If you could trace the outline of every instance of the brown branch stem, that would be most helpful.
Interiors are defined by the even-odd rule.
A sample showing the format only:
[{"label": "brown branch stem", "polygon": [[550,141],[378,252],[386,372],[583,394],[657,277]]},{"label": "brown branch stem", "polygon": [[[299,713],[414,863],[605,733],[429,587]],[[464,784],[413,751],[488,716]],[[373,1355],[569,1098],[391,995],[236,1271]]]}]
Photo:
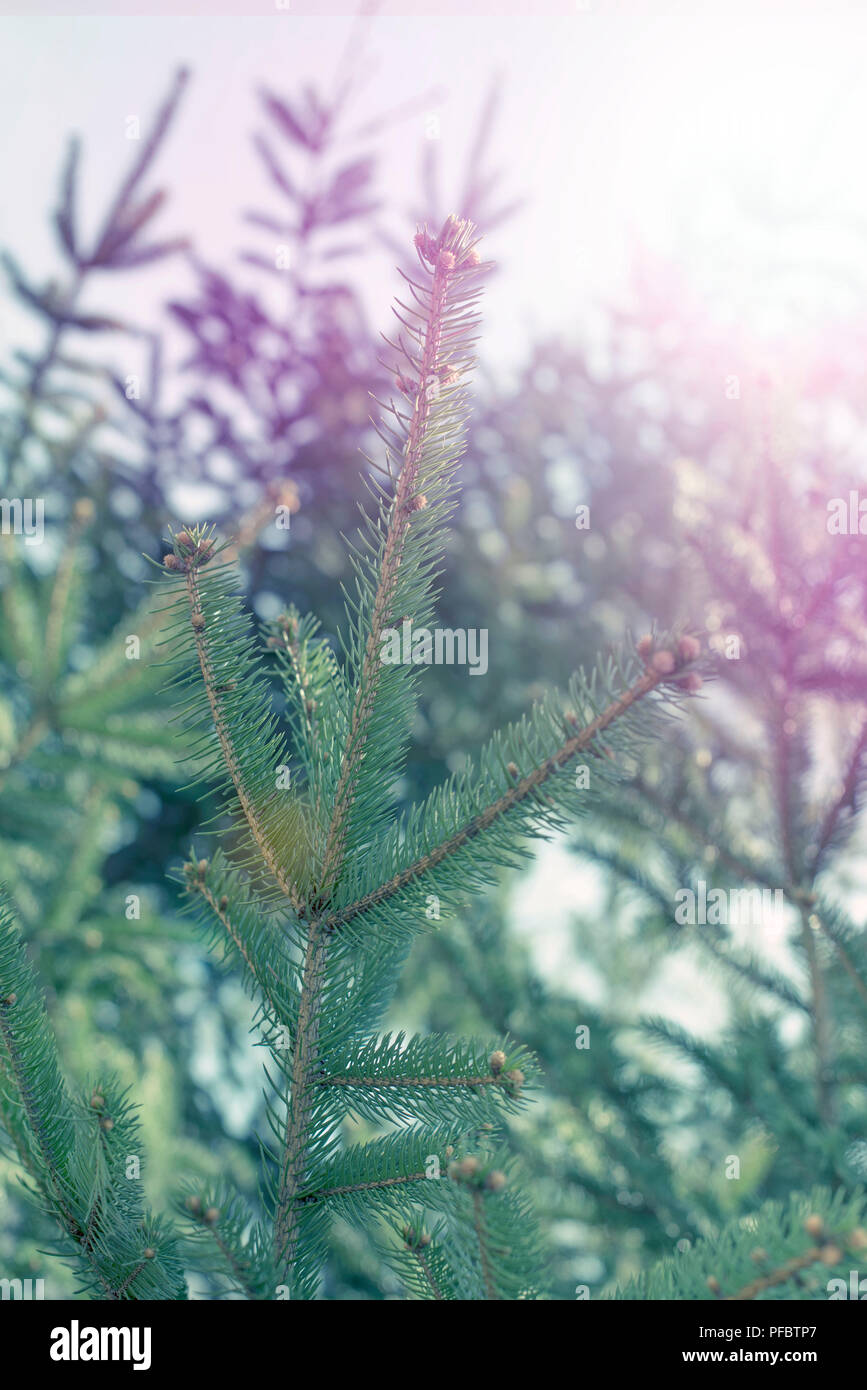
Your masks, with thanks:
[{"label": "brown branch stem", "polygon": [[357,687],[323,859],[318,901],[323,904],[329,900],[341,868],[348,820],[355,794],[355,784],[363,757],[367,733],[381,674],[380,647],[382,633],[390,618],[392,602],[412,514],[410,506],[418,476],[430,407],[429,384],[437,371],[446,291],[451,272],[438,263],[434,272],[417,388],[408,429],[404,458],[389,516],[388,526],[362,666]]},{"label": "brown branch stem", "polygon": [[488,1300],[498,1300],[498,1296],[492,1275],[487,1248],[487,1233],[484,1216],[484,1201],[481,1191],[475,1190],[472,1195],[474,1218],[474,1225],[479,1245],[481,1267],[486,1294]]},{"label": "brown branch stem", "polygon": [[485,1076],[469,1077],[377,1077],[331,1076],[320,1078],[317,1084],[323,1086],[333,1086],[364,1087],[377,1089],[385,1087],[478,1088],[489,1086],[502,1086],[510,1084],[505,1076],[489,1074]]},{"label": "brown branch stem", "polygon": [[732,1295],[727,1295],[724,1301],[749,1301],[765,1290],[786,1282],[805,1269],[821,1260],[823,1253],[819,1247],[813,1247],[803,1254],[788,1261],[770,1273],[751,1282]]},{"label": "brown branch stem", "polygon": [[395,1186],[425,1180],[427,1176],[425,1172],[401,1175],[383,1179],[378,1179],[356,1184],[351,1184],[323,1189],[300,1194],[297,1200],[299,1205],[306,1205],[324,1200],[334,1196],[348,1195],[355,1192],[386,1189]]},{"label": "brown branch stem", "polygon": [[492,826],[500,818],[529,798],[578,753],[586,749],[597,736],[658,685],[663,678],[657,672],[647,671],[604,711],[575,735],[564,742],[558,750],[530,773],[519,779],[514,786],[432,850],[400,871],[389,880],[349,905],[326,917],[319,919],[318,925],[325,931],[333,931],[363,913],[389,899]]},{"label": "brown branch stem", "polygon": [[[299,914],[303,911],[304,905],[299,893],[284,871],[253,800],[248,791],[218,688],[219,684],[212,668],[206,628],[194,625],[194,638],[201,672],[218,739],[221,747],[226,768],[232,781],[242,811],[267,868],[285,896]],[[196,567],[191,564],[186,571],[187,590],[191,611],[194,617],[202,612],[201,599]]]},{"label": "brown branch stem", "polygon": [[260,976],[244,944],[242,937],[206,883],[200,879],[189,885],[193,890],[199,892],[223,927],[242,957],[253,979],[261,991],[264,998],[279,1019],[280,1012],[267,984]]},{"label": "brown branch stem", "polygon": [[414,1248],[411,1252],[418,1262],[421,1269],[433,1293],[435,1299],[439,1301],[444,1301],[444,1296],[440,1289],[435,1277],[425,1256],[420,1249]]},{"label": "brown branch stem", "polygon": [[328,941],[328,937],[312,925],[309,930],[304,966],[293,1062],[290,1098],[275,1221],[275,1249],[278,1261],[290,1270],[294,1261],[298,1235],[298,1192],[305,1172],[309,1137],[309,1123],[315,1089],[313,1081],[317,1064],[319,1025]]}]

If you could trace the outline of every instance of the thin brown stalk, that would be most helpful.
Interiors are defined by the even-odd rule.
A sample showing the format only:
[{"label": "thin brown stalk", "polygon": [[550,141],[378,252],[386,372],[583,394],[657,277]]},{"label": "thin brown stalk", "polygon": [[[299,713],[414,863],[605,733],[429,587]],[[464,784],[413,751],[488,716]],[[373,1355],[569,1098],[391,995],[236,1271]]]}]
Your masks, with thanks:
[{"label": "thin brown stalk", "polygon": [[852,802],[865,753],[867,753],[867,717],[865,715],[852,752],[847,772],[839,795],[826,814],[820,833],[811,866],[811,876],[815,876],[821,866],[826,851],[831,842],[844,811]]},{"label": "thin brown stalk", "polygon": [[78,544],[89,519],[89,512],[83,508],[75,513],[66,543],[57,568],[50,596],[45,628],[42,673],[42,684],[50,690],[59,673],[60,650],[64,633],[64,620],[75,575],[76,563],[78,556]]},{"label": "thin brown stalk", "polygon": [[333,1076],[320,1078],[317,1084],[323,1086],[340,1086],[378,1088],[387,1087],[478,1088],[489,1086],[502,1086],[510,1084],[504,1076],[490,1074],[485,1076],[467,1077],[383,1077]]},{"label": "thin brown stalk", "polygon": [[291,1091],[275,1222],[275,1248],[278,1261],[288,1269],[294,1261],[298,1235],[298,1193],[306,1166],[310,1118],[315,1090],[313,1079],[317,1063],[319,1025],[328,940],[314,925],[309,928],[292,1071]]},{"label": "thin brown stalk", "polygon": [[481,1191],[475,1190],[472,1195],[474,1218],[474,1225],[479,1245],[481,1267],[486,1294],[489,1300],[498,1300],[499,1296],[493,1279],[487,1247],[487,1232],[484,1216],[484,1201]]},{"label": "thin brown stalk", "polygon": [[815,1068],[816,1072],[817,1103],[820,1116],[824,1123],[831,1124],[833,1119],[832,1080],[830,1062],[830,1037],[824,976],[818,957],[814,932],[806,908],[800,906],[801,936],[807,960],[811,986],[813,1032],[816,1050]]},{"label": "thin brown stalk", "polygon": [[264,998],[275,1014],[279,1015],[279,1010],[267,984],[258,973],[239,932],[206,883],[199,879],[189,886],[201,894],[242,957],[252,977],[261,991]]},{"label": "thin brown stalk", "polygon": [[307,1205],[327,1199],[334,1196],[341,1196],[363,1191],[379,1190],[401,1185],[425,1180],[427,1175],[423,1172],[401,1175],[383,1179],[372,1180],[362,1183],[331,1187],[300,1194],[297,1199],[298,1205]]},{"label": "thin brown stalk", "polygon": [[[46,1137],[41,1115],[33,1100],[25,1069],[21,1061],[14,1032],[4,1015],[5,1009],[0,1006],[0,1033],[5,1044],[9,1068],[36,1143],[66,1230],[84,1254],[109,1299],[117,1299],[119,1295],[105,1278],[88,1243],[86,1234],[69,1208],[65,1195],[60,1164]],[[44,1192],[44,1185],[38,1174],[33,1175]],[[28,1171],[34,1171],[27,1163]]]},{"label": "thin brown stalk", "polygon": [[803,1270],[823,1259],[823,1250],[818,1247],[812,1247],[802,1255],[789,1260],[767,1275],[752,1281],[733,1294],[726,1296],[725,1301],[749,1301],[767,1289],[782,1284],[795,1277]]},{"label": "thin brown stalk", "polygon": [[439,1301],[443,1301],[444,1297],[435,1278],[428,1262],[422,1250],[415,1247],[411,1252],[417,1261],[432,1291],[434,1298]]},{"label": "thin brown stalk", "polygon": [[[266,866],[283,893],[289,900],[296,912],[301,913],[304,908],[303,899],[281,865],[258,810],[247,788],[219,690],[219,685],[212,668],[206,628],[194,626],[194,637],[201,673],[225,764],[235,789],[239,804]],[[197,571],[194,565],[190,565],[186,573],[187,591],[192,615],[200,614],[202,609]]]},{"label": "thin brown stalk", "polygon": [[357,688],[324,852],[318,901],[323,904],[329,900],[342,865],[348,819],[354,799],[356,781],[363,758],[369,725],[381,674],[380,649],[382,633],[390,620],[392,602],[412,514],[411,503],[418,477],[431,401],[429,390],[438,368],[443,315],[448,282],[454,273],[438,262],[434,273],[415,398],[409,423],[403,463],[391,508],[369,632]]},{"label": "thin brown stalk", "polygon": [[536,794],[539,789],[577,754],[587,748],[597,736],[623,715],[629,708],[655,688],[663,678],[657,672],[647,671],[604,711],[575,735],[564,742],[558,750],[530,773],[521,778],[505,793],[432,850],[400,871],[389,880],[342,909],[319,920],[318,925],[325,931],[333,931],[365,912],[389,899],[484,832],[515,807]]},{"label": "thin brown stalk", "polygon": [[114,1297],[120,1299],[126,1291],[138,1277],[145,1268],[147,1264],[147,1260],[142,1260],[127,1277],[115,1292]]}]

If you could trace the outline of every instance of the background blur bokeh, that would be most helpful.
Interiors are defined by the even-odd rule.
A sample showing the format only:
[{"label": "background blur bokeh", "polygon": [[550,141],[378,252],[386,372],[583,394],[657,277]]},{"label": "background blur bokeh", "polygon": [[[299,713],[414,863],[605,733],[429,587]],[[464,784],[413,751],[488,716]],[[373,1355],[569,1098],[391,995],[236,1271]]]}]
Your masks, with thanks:
[{"label": "background blur bokeh", "polygon": [[[439,604],[444,626],[489,628],[487,677],[430,667],[399,804],[421,796],[500,724],[631,632],[688,623],[717,655],[717,678],[609,802],[465,916],[415,945],[389,1023],[396,1027],[514,1036],[540,1055],[545,1089],[513,1129],[552,1253],[556,1296],[603,1290],[764,1200],[811,1186],[854,1187],[867,1175],[862,781],[867,734],[865,536],[829,531],[828,503],[867,486],[863,416],[867,299],[863,251],[867,193],[858,173],[867,94],[860,74],[867,18],[852,11],[842,28],[800,11],[782,24],[777,6],[621,15],[603,5],[552,18],[269,17],[204,19],[4,18],[2,30],[4,288],[0,393],[4,498],[45,498],[45,542],[1,536],[0,864],[43,979],[70,1075],[118,1068],[142,1105],[151,1201],[166,1207],[180,1179],[224,1170],[255,1195],[262,1067],[241,986],[217,967],[180,909],[175,875],[205,815],[178,764],[159,667],[158,622],[147,614],[148,564],[169,522],[213,520],[234,536],[254,617],[270,621],[290,602],[317,611],[336,641],[348,568],[343,541],[365,500],[362,450],[373,452],[370,393],[388,392],[378,338],[417,222],[457,212],[478,222],[497,268],[486,297],[475,410]],[[700,883],[781,890],[786,907],[771,923],[676,925],[675,894]],[[0,1261],[9,1274],[45,1273],[52,1298],[72,1287],[39,1256],[43,1234],[4,1165]],[[325,1293],[334,1299],[396,1296],[372,1246],[339,1229]],[[279,504],[293,509],[288,531],[272,525]]]}]

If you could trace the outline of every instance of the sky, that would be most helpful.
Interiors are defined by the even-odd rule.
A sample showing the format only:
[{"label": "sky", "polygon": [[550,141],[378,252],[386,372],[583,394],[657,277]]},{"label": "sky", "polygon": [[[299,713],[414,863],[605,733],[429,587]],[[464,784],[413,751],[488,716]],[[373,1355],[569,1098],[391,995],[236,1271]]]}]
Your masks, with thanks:
[{"label": "sky", "polygon": [[[487,351],[492,361],[516,361],[538,330],[578,334],[596,306],[622,291],[638,246],[669,256],[722,317],[760,332],[786,334],[808,314],[843,315],[864,298],[861,245],[867,220],[867,181],[863,176],[863,133],[867,126],[867,6],[753,4],[633,5],[561,1],[534,6],[532,15],[478,13],[423,15],[380,13],[367,37],[366,84],[357,102],[358,123],[423,96],[417,110],[389,130],[385,168],[388,192],[398,204],[410,205],[417,186],[419,158],[435,115],[442,163],[455,190],[480,105],[492,77],[499,75],[503,98],[495,145],[507,195],[527,198],[524,210],[492,236],[489,252],[503,268],[487,299]],[[206,260],[228,265],[245,239],[239,210],[270,201],[260,168],[250,152],[250,135],[261,125],[254,93],[260,82],[287,94],[312,74],[327,79],[353,26],[350,14],[305,15],[294,2],[291,10],[243,16],[200,17],[45,16],[0,14],[0,110],[5,136],[0,153],[0,239],[35,273],[48,276],[59,266],[49,222],[66,135],[77,130],[85,140],[83,207],[93,214],[129,157],[124,120],[152,112],[178,63],[190,65],[194,76],[182,114],[157,171],[173,197],[159,229],[167,235],[192,229]],[[152,322],[180,272],[157,270],[124,282],[130,310]],[[377,304],[389,301],[387,264],[368,281]]]}]

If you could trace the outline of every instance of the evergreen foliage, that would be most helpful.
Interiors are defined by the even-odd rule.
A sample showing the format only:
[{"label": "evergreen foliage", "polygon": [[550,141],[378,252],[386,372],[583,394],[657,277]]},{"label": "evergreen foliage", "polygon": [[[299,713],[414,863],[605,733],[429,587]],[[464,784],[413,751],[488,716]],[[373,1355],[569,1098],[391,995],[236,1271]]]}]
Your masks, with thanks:
[{"label": "evergreen foliage", "polygon": [[44,1004],[6,903],[0,916],[0,1033],[2,1039],[0,1104],[6,1136],[17,1157],[29,1192],[53,1217],[58,1229],[57,1254],[73,1261],[80,1289],[97,1298],[113,1300],[184,1297],[185,1288],[175,1237],[169,1227],[145,1208],[139,1174],[142,1158],[137,1121],[126,1096],[111,1079],[96,1078],[89,1093],[72,1097],[63,1081]]},{"label": "evergreen foliage", "polygon": [[805,1194],[793,1194],[787,1202],[766,1202],[756,1213],[728,1224],[717,1239],[699,1241],[695,1248],[679,1256],[663,1260],[642,1277],[630,1282],[616,1297],[626,1300],[702,1300],[710,1296],[733,1301],[764,1301],[850,1298],[851,1272],[867,1247],[867,1233],[861,1224],[865,1216],[865,1197],[817,1188]]},{"label": "evergreen foliage", "polygon": [[[628,310],[611,314],[603,378],[592,352],[553,341],[532,346],[515,387],[480,401],[460,471],[466,507],[454,510],[454,474],[467,408],[464,370],[418,396],[436,266],[428,257],[401,296],[396,390],[360,545],[342,556],[323,517],[348,530],[368,388],[387,395],[396,363],[378,364],[351,276],[351,230],[372,236],[379,201],[370,149],[343,156],[344,93],[261,97],[270,130],[256,145],[283,210],[247,218],[292,251],[274,302],[191,256],[197,291],[174,295],[170,313],[190,341],[192,385],[180,410],[167,408],[160,340],[82,303],[84,293],[185,247],[140,239],[164,200],[143,187],[186,85],[181,73],[108,212],[108,237],[83,247],[75,144],[64,169],[57,225],[68,282],[44,289],[7,261],[11,288],[47,329],[44,355],[17,354],[1,383],[19,402],[0,422],[6,491],[48,490],[50,565],[2,537],[0,872],[74,1082],[64,1089],[45,1012],[6,916],[0,996],[30,1001],[4,1031],[2,1101],[12,1164],[29,1174],[40,1222],[12,1199],[6,1226],[22,1259],[43,1248],[49,1221],[83,1291],[97,1297],[178,1297],[185,1272],[194,1297],[382,1296],[394,1269],[410,1294],[426,1298],[573,1296],[576,1279],[627,1298],[827,1298],[827,1282],[857,1266],[865,1166],[863,1032],[867,963],[858,904],[864,782],[864,572],[856,537],[828,536],[823,498],[846,491],[821,420],[796,457],[776,454],[768,393],[755,421],[716,391],[720,346],[693,321],[674,325],[690,352],[670,350],[677,297],[657,264],[645,266]],[[526,854],[527,839],[574,823],[572,849],[605,872],[602,906],[582,905],[574,926],[576,953],[606,981],[604,1001],[544,976],[511,925],[505,893],[477,895]],[[692,703],[688,720],[663,721],[660,693],[620,706],[647,675],[640,653],[608,658],[568,685],[569,670],[630,619],[673,623],[687,608],[720,657],[713,700]],[[179,1022],[193,968],[219,1030],[217,1070],[227,1074],[246,1052],[233,977],[247,986],[269,1078],[261,1196],[256,1197],[256,1138],[230,1146],[216,1088],[190,1078],[189,1028]],[[125,1092],[135,1077],[145,1126],[161,1125],[159,1199],[182,1165],[184,1245],[160,1225],[153,1265],[141,1270],[142,1198],[110,1164],[96,1178],[112,1217],[94,1217],[94,1093],[120,1136],[133,1123]],[[428,671],[422,699],[414,668],[370,663],[371,634],[402,623],[458,625],[500,597],[490,679],[457,687],[450,671]],[[157,607],[129,604],[174,472],[207,479],[226,448],[259,493],[226,486],[216,518],[240,537],[233,550],[192,525],[173,536]],[[673,925],[676,892],[781,890],[789,958],[727,922]],[[216,834],[183,876],[188,906],[229,975],[202,966],[161,888],[165,865],[198,822],[193,797],[216,789]],[[634,1007],[644,985],[671,959],[691,961],[698,1007],[725,1001],[727,1024],[710,1038]],[[73,356],[71,337],[100,352],[109,336],[149,352],[143,399],[128,399],[121,369]],[[158,639],[168,639],[193,788],[177,789],[179,749],[167,725]],[[178,1115],[154,1114],[150,1043],[170,1027]],[[280,501],[304,505],[291,552],[249,547]],[[491,228],[480,157],[494,110],[487,104],[460,209]],[[456,341],[469,355],[476,273],[465,270],[451,306]],[[279,587],[297,601],[258,638],[249,619],[259,593]],[[592,502],[595,546],[575,546],[572,495]],[[121,904],[146,882],[158,905],[131,928]],[[554,1250],[542,1281],[525,1191]],[[436,142],[427,142],[423,217],[437,204]],[[123,1073],[81,1087],[82,1055]],[[351,573],[342,652],[331,636],[346,574]],[[663,421],[642,389],[662,381],[673,407]],[[245,260],[273,286],[279,269],[256,249]],[[139,494],[134,514],[114,508],[118,479]],[[407,449],[413,420],[427,409],[421,452]],[[442,596],[432,587],[443,549],[449,566]],[[735,634],[747,659],[727,660],[724,637]],[[720,1172],[730,1155],[742,1161],[738,1183]],[[576,1049],[576,1023],[592,1033],[592,1050]],[[855,367],[834,389],[855,396]],[[464,769],[455,752],[485,741]],[[141,659],[128,659],[128,635],[141,637]]]},{"label": "evergreen foliage", "polygon": [[[270,1055],[262,1214],[251,1227],[235,1195],[188,1194],[185,1215],[199,1236],[211,1234],[229,1284],[250,1298],[276,1282],[271,1297],[313,1297],[319,1286],[332,1215],[374,1224],[376,1241],[402,1245],[399,1267],[412,1269],[410,1286],[434,1298],[536,1297],[543,1284],[534,1226],[516,1187],[515,1166],[497,1139],[501,1119],[522,1102],[536,1064],[508,1039],[463,1045],[447,1037],[377,1039],[374,1030],[412,937],[428,924],[427,903],[448,904],[491,880],[496,870],[515,861],[527,836],[560,825],[586,802],[588,757],[603,787],[656,726],[675,687],[697,688],[695,639],[675,636],[574,678],[565,695],[547,699],[483,750],[476,767],[458,774],[403,819],[394,820],[391,788],[401,769],[412,724],[417,678],[412,666],[383,661],[388,631],[409,617],[418,628],[433,625],[434,580],[464,435],[482,266],[472,224],[450,217],[436,238],[423,228],[415,238],[420,266],[396,312],[400,327],[393,349],[400,400],[386,404],[384,483],[373,483],[377,503],[354,550],[356,586],[347,596],[346,661],[339,670],[310,620],[288,612],[265,643],[279,654],[294,741],[290,744],[275,715],[260,653],[235,593],[236,574],[209,528],[187,526],[174,534],[162,567],[169,589],[164,624],[173,684],[181,700],[183,738],[199,781],[219,791],[218,820],[226,851],[187,865],[186,895],[240,963],[258,1004],[257,1022]],[[342,1124],[354,1114],[386,1130],[362,1144],[341,1143]],[[36,1097],[29,1124],[42,1126],[39,1082],[16,1072],[18,1091],[33,1085]],[[57,1148],[67,1161],[70,1135]]]}]

